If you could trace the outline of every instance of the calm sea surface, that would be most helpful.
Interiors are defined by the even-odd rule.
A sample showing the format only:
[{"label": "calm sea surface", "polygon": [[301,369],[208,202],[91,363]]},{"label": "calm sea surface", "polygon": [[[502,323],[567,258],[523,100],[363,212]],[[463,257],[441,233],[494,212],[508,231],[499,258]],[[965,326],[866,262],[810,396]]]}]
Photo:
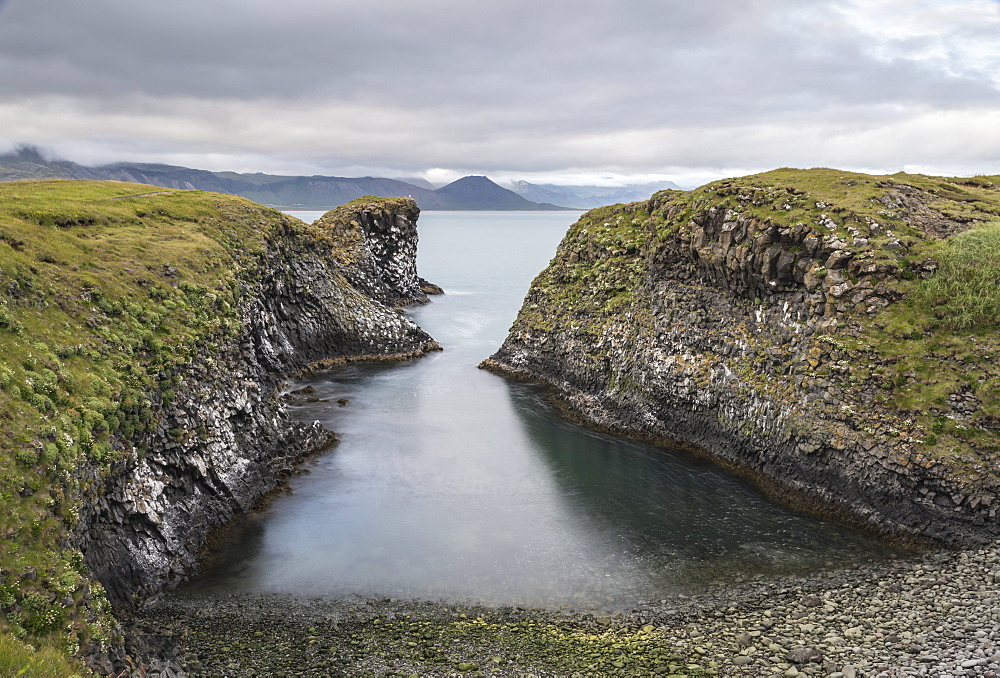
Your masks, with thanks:
[{"label": "calm sea surface", "polygon": [[[499,347],[532,279],[547,263],[576,212],[425,212],[420,216],[419,270],[423,277],[442,286],[447,294],[409,312],[446,350],[402,365],[348,366],[303,380],[324,401],[290,408],[297,418],[320,421],[341,435],[341,444],[307,466],[309,473],[291,479],[291,489],[261,514],[246,520],[219,552],[216,564],[188,587],[201,592],[255,591],[318,595],[384,596],[497,604],[570,605],[578,609],[618,609],[671,592],[695,590],[712,581],[759,574],[798,572],[893,556],[883,545],[844,527],[798,515],[768,502],[742,481],[674,451],[587,430],[558,417],[535,386],[507,381],[475,367]],[[292,213],[310,222],[322,213]]]}]

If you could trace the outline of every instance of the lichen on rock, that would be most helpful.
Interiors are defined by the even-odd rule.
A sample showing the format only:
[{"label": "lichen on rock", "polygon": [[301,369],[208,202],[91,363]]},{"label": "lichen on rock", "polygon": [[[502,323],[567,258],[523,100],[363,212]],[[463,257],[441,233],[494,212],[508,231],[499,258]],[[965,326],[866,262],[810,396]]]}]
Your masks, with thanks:
[{"label": "lichen on rock", "polygon": [[536,278],[506,342],[482,367],[552,385],[572,413],[593,425],[631,435],[686,445],[756,480],[770,494],[790,504],[843,519],[904,540],[977,544],[1000,537],[997,427],[991,427],[1000,407],[1000,376],[992,359],[999,349],[995,318],[981,317],[978,325],[956,331],[947,299],[931,299],[924,291],[956,236],[1000,218],[1000,195],[996,178],[950,179],[901,174],[877,177],[833,170],[779,171],[717,182],[691,192],[663,191],[647,201],[598,209],[585,214],[568,232],[549,267]]},{"label": "lichen on rock", "polygon": [[354,245],[350,250],[351,265],[348,270],[349,280],[356,289],[363,291],[370,297],[391,305],[403,305],[427,303],[427,294],[422,287],[429,284],[417,275],[416,256],[418,239],[416,224],[420,210],[411,198],[380,198],[365,196],[327,212],[316,224],[319,228],[333,232],[344,242]]}]

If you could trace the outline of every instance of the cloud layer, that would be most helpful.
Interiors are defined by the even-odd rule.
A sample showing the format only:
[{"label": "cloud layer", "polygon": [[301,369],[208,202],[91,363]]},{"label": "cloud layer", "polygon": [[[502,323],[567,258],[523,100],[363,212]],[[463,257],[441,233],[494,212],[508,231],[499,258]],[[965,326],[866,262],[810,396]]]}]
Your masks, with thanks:
[{"label": "cloud layer", "polygon": [[877,171],[913,170],[946,173],[1000,173],[1000,4],[994,0],[858,0],[803,3],[795,0],[634,0],[622,3],[568,0],[471,3],[460,0],[283,0],[176,0],[170,3],[138,3],[133,0],[8,0],[0,9],[0,143],[33,142],[82,163],[127,160],[172,162],[213,169],[302,173],[425,175],[485,173],[491,176],[666,175],[682,181],[775,166],[828,166]]}]

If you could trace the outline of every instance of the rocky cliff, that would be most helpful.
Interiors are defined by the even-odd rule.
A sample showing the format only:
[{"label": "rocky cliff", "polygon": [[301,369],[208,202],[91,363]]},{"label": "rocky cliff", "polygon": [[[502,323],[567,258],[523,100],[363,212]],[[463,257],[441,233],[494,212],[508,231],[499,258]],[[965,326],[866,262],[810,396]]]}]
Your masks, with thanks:
[{"label": "rocky cliff", "polygon": [[[3,284],[2,329],[4,434],[11,443],[2,456],[6,543],[0,551],[0,604],[7,612],[4,630],[16,636],[60,632],[71,651],[82,643],[97,657],[111,639],[104,596],[119,609],[192,573],[211,530],[250,508],[304,457],[336,442],[331,432],[289,420],[277,395],[284,376],[315,366],[350,360],[399,360],[439,347],[395,306],[426,300],[415,270],[417,206],[409,199],[362,199],[340,208],[312,226],[236,197],[160,190],[125,183],[40,182],[10,185],[0,225],[0,280]],[[8,415],[23,415],[17,430]]]},{"label": "rocky cliff", "polygon": [[416,274],[416,205],[409,199],[360,199],[328,213],[317,223],[319,232],[333,240],[318,247],[280,238],[262,256],[255,279],[242,282],[240,313],[242,330],[166,377],[175,385],[169,403],[157,392],[151,394],[163,415],[152,434],[126,443],[146,450],[144,455],[129,456],[105,478],[96,483],[95,501],[86,503],[77,535],[86,563],[116,604],[158,590],[192,572],[211,529],[248,510],[305,456],[334,443],[333,433],[288,420],[275,396],[282,377],[314,365],[358,359],[396,360],[412,357],[436,346],[410,319],[391,309],[394,304],[426,301]]},{"label": "rocky cliff", "polygon": [[416,257],[418,239],[416,225],[420,210],[413,200],[401,198],[391,199],[367,196],[327,212],[318,222],[316,226],[335,235],[349,245],[352,253],[352,264],[348,271],[351,284],[372,298],[389,305],[404,305],[424,303],[428,301],[426,289],[435,287],[417,276]]},{"label": "rocky cliff", "polygon": [[[686,446],[754,479],[770,494],[786,502],[908,540],[974,544],[1000,537],[997,418],[1000,413],[996,295],[1000,243],[998,178],[950,179],[908,175],[875,177],[832,170],[780,171],[713,183],[693,192],[664,191],[647,201],[593,210],[570,229],[549,267],[536,278],[505,344],[482,366],[497,372],[551,384],[570,411],[589,423],[610,430]],[[974,264],[960,263],[971,251]]]}]

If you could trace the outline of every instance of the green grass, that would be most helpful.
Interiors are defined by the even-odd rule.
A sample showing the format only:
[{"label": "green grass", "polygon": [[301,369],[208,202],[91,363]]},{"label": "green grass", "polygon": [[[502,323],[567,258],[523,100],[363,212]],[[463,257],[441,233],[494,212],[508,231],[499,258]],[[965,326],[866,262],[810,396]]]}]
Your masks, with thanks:
[{"label": "green grass", "polygon": [[334,253],[340,244],[334,235],[243,199],[197,191],[173,191],[127,183],[51,181],[0,183],[0,541],[0,633],[72,656],[83,644],[109,642],[114,623],[100,585],[90,581],[80,553],[67,547],[67,533],[77,522],[81,505],[119,459],[144,453],[130,442],[158,427],[161,407],[179,385],[177,370],[216,350],[241,330],[239,309],[244,290],[260,278],[279,241],[293,244],[283,252],[316,248]]},{"label": "green grass", "polygon": [[85,674],[84,669],[74,662],[69,660],[60,652],[54,649],[45,647],[36,647],[7,635],[0,634],[0,676],[12,678],[20,677],[27,678],[75,678]]},{"label": "green grass", "polygon": [[911,298],[933,318],[932,323],[940,327],[957,331],[984,329],[996,329],[1000,324],[1000,221],[994,221],[954,236],[947,241],[938,256],[939,270],[914,290]]},{"label": "green grass", "polygon": [[[1000,418],[1000,371],[995,360],[1000,354],[1000,337],[996,336],[1000,320],[1000,221],[989,221],[932,244],[926,252],[939,266],[931,276],[902,285],[908,296],[869,323],[865,341],[856,348],[883,360],[887,365],[875,379],[883,389],[883,404],[912,418],[921,427],[924,451],[938,456],[959,457],[968,469],[995,467],[988,459],[1000,449],[994,429]],[[968,421],[955,417],[949,400],[950,396],[973,394],[979,408]]]}]

